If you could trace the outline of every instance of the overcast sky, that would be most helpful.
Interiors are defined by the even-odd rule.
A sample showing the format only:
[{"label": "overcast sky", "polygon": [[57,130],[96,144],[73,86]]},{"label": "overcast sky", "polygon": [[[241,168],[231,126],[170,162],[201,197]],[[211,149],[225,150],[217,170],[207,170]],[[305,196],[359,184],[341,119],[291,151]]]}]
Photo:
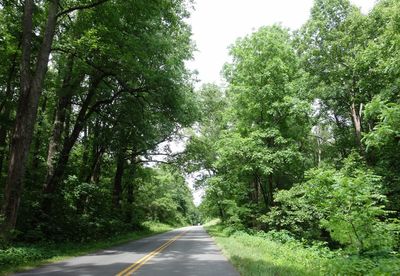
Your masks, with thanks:
[{"label": "overcast sky", "polygon": [[[194,60],[188,63],[189,68],[193,70],[196,69],[199,73],[198,77],[202,83],[211,82],[221,84],[220,72],[224,63],[228,61],[228,46],[235,42],[238,37],[242,37],[248,34],[262,26],[278,23],[293,30],[299,28],[309,17],[313,0],[195,0],[195,8],[189,21],[192,27],[193,37],[198,49],[194,56]],[[376,0],[351,0],[352,3],[360,7],[365,14],[373,7]]]}]

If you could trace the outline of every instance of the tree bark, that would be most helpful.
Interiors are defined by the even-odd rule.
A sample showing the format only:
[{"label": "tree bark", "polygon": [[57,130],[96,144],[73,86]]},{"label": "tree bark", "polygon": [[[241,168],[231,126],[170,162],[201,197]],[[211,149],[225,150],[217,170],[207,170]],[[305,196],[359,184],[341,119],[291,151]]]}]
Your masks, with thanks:
[{"label": "tree bark", "polygon": [[363,105],[361,103],[358,111],[357,109],[354,102],[352,102],[350,108],[351,117],[352,119],[355,133],[355,137],[356,143],[360,150],[363,150],[361,141],[362,137],[361,130],[362,132],[361,125],[361,121],[362,109]]},{"label": "tree bark", "polygon": [[50,175],[54,174],[54,167],[56,159],[56,155],[60,150],[64,128],[66,124],[67,114],[70,104],[72,97],[73,89],[79,85],[80,79],[73,84],[71,83],[73,66],[73,57],[69,57],[68,59],[66,72],[63,81],[60,91],[60,95],[57,102],[56,112],[54,121],[53,126],[52,135],[49,142],[47,158],[47,171],[46,180]]},{"label": "tree bark", "polygon": [[226,220],[225,215],[225,214],[224,210],[220,201],[217,202],[218,207],[219,215],[221,219],[222,223],[223,222]]},{"label": "tree bark", "polygon": [[266,209],[269,209],[268,199],[267,192],[266,194],[265,188],[262,182],[260,177],[258,177],[258,180],[260,189],[262,196],[265,206]]},{"label": "tree bark", "polygon": [[42,133],[42,129],[44,117],[44,114],[46,110],[47,103],[47,99],[48,98],[44,97],[39,113],[38,126],[37,132],[35,135],[33,144],[32,157],[33,157],[30,169],[35,179],[39,179],[39,175],[37,173],[39,168],[40,160],[40,150],[42,142],[41,139]]},{"label": "tree bark", "polygon": [[117,164],[114,181],[113,196],[113,205],[115,209],[120,209],[120,203],[122,196],[122,180],[124,172],[125,166],[125,160],[124,155],[125,154],[121,153],[117,155]]},{"label": "tree bark", "polygon": [[89,164],[88,166],[90,154],[89,147],[89,141],[90,129],[88,126],[88,124],[87,123],[84,127],[83,132],[83,136],[81,140],[82,146],[83,144],[82,162],[80,167],[79,178],[82,182],[86,178],[87,172],[89,168]]},{"label": "tree bark", "polygon": [[44,197],[42,204],[42,210],[44,214],[49,214],[51,208],[52,202],[52,198],[59,182],[61,181],[68,163],[71,151],[77,140],[82,130],[85,125],[87,120],[91,116],[90,104],[94,96],[95,96],[96,90],[102,79],[102,76],[98,77],[93,77],[88,93],[85,99],[79,112],[76,120],[71,134],[64,141],[61,151],[59,152],[57,160],[55,161],[55,165],[52,171],[48,171],[46,181],[43,189]]},{"label": "tree bark", "polygon": [[268,180],[268,198],[269,208],[270,208],[274,205],[273,194],[273,175],[269,175]]},{"label": "tree bark", "polygon": [[4,202],[2,212],[4,219],[0,230],[4,236],[10,230],[15,228],[18,210],[23,187],[22,183],[26,168],[26,164],[34,130],[36,119],[39,100],[42,90],[44,79],[47,71],[50,52],[55,32],[57,20],[57,15],[59,4],[59,0],[52,0],[49,5],[45,32],[36,63],[36,69],[33,78],[31,72],[31,59],[33,15],[34,4],[34,0],[26,0],[24,5],[23,24],[21,74],[21,92],[16,115],[15,125],[11,141],[9,165],[4,196]]},{"label": "tree bark", "polygon": [[11,66],[9,70],[6,89],[4,99],[1,104],[0,109],[0,115],[3,119],[3,120],[8,122],[0,125],[0,175],[3,167],[3,163],[7,150],[7,146],[6,142],[8,134],[10,129],[9,124],[11,112],[12,111],[10,98],[12,99],[14,92],[13,81],[15,80],[17,61],[17,57],[18,56],[14,55]]},{"label": "tree bark", "polygon": [[[340,131],[343,131],[344,128],[342,123],[340,121],[338,115],[334,113],[333,116],[334,114],[335,121],[337,126]],[[341,160],[342,159],[343,159],[347,156],[346,152],[344,148],[340,147]]]},{"label": "tree bark", "polygon": [[105,151],[105,147],[103,146],[101,146],[95,151],[89,172],[85,180],[86,183],[95,182],[93,183],[98,183],[100,174],[100,170],[102,157]]},{"label": "tree bark", "polygon": [[130,157],[130,180],[131,180],[127,187],[127,203],[128,207],[126,211],[126,219],[127,223],[131,223],[133,219],[132,218],[133,207],[134,197],[134,181],[136,173],[136,164],[137,158],[136,153],[133,153]]}]

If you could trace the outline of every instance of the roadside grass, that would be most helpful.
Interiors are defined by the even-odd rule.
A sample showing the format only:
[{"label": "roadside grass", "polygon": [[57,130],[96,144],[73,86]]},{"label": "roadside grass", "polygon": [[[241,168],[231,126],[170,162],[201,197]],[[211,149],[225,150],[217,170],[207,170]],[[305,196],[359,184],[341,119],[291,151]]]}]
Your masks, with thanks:
[{"label": "roadside grass", "polygon": [[400,275],[400,260],[397,255],[391,255],[370,257],[366,256],[348,256],[341,252],[330,251],[328,248],[319,246],[306,246],[297,240],[282,242],[272,239],[266,235],[253,235],[240,231],[234,231],[214,222],[204,225],[207,231],[216,241],[221,248],[225,256],[227,256],[239,273],[244,276],[291,275]]},{"label": "roadside grass", "polygon": [[8,275],[8,274],[33,268],[42,265],[61,261],[68,258],[87,254],[121,244],[149,236],[169,231],[173,229],[174,227],[165,224],[153,222],[146,222],[142,224],[144,226],[145,230],[127,233],[109,238],[104,240],[88,242],[84,244],[76,243],[50,244],[17,244],[0,251],[0,275]]}]

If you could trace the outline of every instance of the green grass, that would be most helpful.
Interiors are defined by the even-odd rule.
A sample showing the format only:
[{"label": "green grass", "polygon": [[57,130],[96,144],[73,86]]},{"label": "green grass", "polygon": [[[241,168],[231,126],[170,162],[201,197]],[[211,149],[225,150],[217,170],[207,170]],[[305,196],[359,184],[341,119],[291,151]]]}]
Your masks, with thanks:
[{"label": "green grass", "polygon": [[282,244],[263,238],[249,235],[245,233],[237,233],[229,236],[221,225],[210,225],[205,227],[210,235],[214,237],[218,245],[222,248],[223,252],[237,269],[241,275],[319,275],[317,267],[321,266],[323,262],[315,252],[309,252],[291,245]]},{"label": "green grass", "polygon": [[300,242],[295,240],[283,243],[261,235],[250,235],[241,231],[233,233],[219,224],[214,224],[205,225],[206,230],[216,241],[223,251],[242,276],[292,275],[400,275],[400,260],[396,255],[386,256],[367,257],[363,256],[347,256],[343,253],[331,251],[324,247],[306,247]]},{"label": "green grass", "polygon": [[41,265],[60,261],[72,257],[86,254],[113,246],[156,234],[168,231],[173,229],[173,227],[165,224],[150,222],[146,222],[142,224],[148,229],[146,230],[128,233],[110,238],[105,240],[89,242],[85,244],[68,243],[60,244],[19,244],[0,251],[0,275],[7,275],[11,273],[26,270]]}]

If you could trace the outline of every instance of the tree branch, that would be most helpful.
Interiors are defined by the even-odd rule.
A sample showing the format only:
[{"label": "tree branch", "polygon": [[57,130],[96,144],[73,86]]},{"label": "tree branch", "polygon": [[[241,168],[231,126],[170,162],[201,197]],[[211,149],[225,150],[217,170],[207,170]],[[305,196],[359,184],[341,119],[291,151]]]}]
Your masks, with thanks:
[{"label": "tree branch", "polygon": [[58,13],[57,16],[58,17],[62,16],[76,10],[80,10],[89,9],[95,7],[104,3],[110,0],[99,0],[99,1],[92,3],[89,4],[72,7]]}]

